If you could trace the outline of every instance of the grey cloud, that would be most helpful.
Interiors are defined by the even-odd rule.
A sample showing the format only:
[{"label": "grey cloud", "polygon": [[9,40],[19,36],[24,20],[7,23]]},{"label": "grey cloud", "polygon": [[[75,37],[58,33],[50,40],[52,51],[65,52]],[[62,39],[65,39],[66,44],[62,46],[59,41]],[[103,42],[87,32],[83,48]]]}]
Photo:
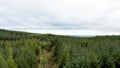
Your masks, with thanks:
[{"label": "grey cloud", "polygon": [[119,28],[120,22],[120,1],[106,0],[90,0],[92,1],[86,0],[74,0],[76,1],[68,0],[62,0],[58,1],[54,0],[48,1],[50,0],[30,0],[32,1],[24,0],[3,0],[5,1],[0,1],[0,21],[0,25],[3,25],[0,28],[14,29],[19,30],[28,30],[28,31],[32,29],[37,30],[75,30],[90,30],[112,32],[120,32],[120,26]]}]

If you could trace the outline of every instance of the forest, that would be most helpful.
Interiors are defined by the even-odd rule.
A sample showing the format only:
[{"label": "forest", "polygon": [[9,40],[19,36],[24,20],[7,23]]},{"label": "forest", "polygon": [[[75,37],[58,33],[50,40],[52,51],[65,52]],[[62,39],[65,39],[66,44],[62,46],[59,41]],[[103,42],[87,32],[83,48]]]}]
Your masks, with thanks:
[{"label": "forest", "polygon": [[29,33],[25,32],[13,31],[8,30],[0,29],[0,68],[120,68],[120,36],[104,36],[86,37],[80,37],[64,36],[60,35],[44,34]]}]

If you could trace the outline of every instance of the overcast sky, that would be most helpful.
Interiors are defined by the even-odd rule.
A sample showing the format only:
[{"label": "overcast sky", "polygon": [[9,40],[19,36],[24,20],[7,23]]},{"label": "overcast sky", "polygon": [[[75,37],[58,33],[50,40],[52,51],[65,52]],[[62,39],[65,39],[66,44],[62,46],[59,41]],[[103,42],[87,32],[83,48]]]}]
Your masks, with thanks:
[{"label": "overcast sky", "polygon": [[49,33],[67,35],[110,35],[115,34],[119,35],[120,33],[120,0],[0,0],[0,28],[5,29],[15,30],[32,32],[39,33]]}]

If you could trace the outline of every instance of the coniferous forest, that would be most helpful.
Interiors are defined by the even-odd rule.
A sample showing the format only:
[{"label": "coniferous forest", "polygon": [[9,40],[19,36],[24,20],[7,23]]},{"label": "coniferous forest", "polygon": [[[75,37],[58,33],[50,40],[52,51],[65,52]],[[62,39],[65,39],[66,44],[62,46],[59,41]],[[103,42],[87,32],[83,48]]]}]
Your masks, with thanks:
[{"label": "coniferous forest", "polygon": [[0,30],[0,68],[120,68],[120,36],[104,36],[86,37],[78,37],[64,36],[48,34],[39,34],[23,32],[12,31],[1,29]]}]

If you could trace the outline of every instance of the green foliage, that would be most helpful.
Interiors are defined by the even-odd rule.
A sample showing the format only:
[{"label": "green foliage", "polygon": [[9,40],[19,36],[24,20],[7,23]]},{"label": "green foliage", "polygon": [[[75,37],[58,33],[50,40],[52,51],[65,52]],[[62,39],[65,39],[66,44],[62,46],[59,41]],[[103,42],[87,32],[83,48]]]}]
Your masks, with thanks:
[{"label": "green foliage", "polygon": [[68,68],[70,65],[70,52],[68,47],[63,45],[61,45],[58,51],[57,60],[58,65],[63,68],[67,68],[66,67]]},{"label": "green foliage", "polygon": [[46,49],[50,47],[51,43],[52,42],[40,41],[39,45],[43,48],[41,49]]},{"label": "green foliage", "polygon": [[12,48],[10,48],[12,47],[8,48],[8,52],[9,56],[8,55],[7,63],[9,68],[17,68],[17,64],[15,63],[12,55]]},{"label": "green foliage", "polygon": [[[56,59],[59,66],[59,68],[65,68],[63,67],[68,68],[119,68],[120,64],[120,59],[117,57],[120,57],[120,44],[119,40],[120,42],[120,37],[118,36],[106,36],[86,38],[80,38],[63,36],[61,37],[62,36],[58,37],[58,41],[63,41],[61,42],[65,44],[60,46],[61,45],[56,46],[57,50],[56,48],[57,53],[56,51],[55,55],[58,58]],[[65,66],[66,61],[63,61],[68,59],[63,56],[67,55],[64,50],[66,47],[67,44],[67,53],[69,53],[69,61],[67,62],[69,67]]]},{"label": "green foliage", "polygon": [[9,68],[7,65],[6,61],[5,60],[1,54],[0,55],[0,68]]},{"label": "green foliage", "polygon": [[[0,30],[0,68],[119,68],[120,66],[120,36],[106,36],[88,37],[75,37],[63,36],[57,35],[57,36],[49,34],[35,34],[22,32],[18,32],[5,30]],[[56,67],[52,67],[55,65],[57,65]]]}]

